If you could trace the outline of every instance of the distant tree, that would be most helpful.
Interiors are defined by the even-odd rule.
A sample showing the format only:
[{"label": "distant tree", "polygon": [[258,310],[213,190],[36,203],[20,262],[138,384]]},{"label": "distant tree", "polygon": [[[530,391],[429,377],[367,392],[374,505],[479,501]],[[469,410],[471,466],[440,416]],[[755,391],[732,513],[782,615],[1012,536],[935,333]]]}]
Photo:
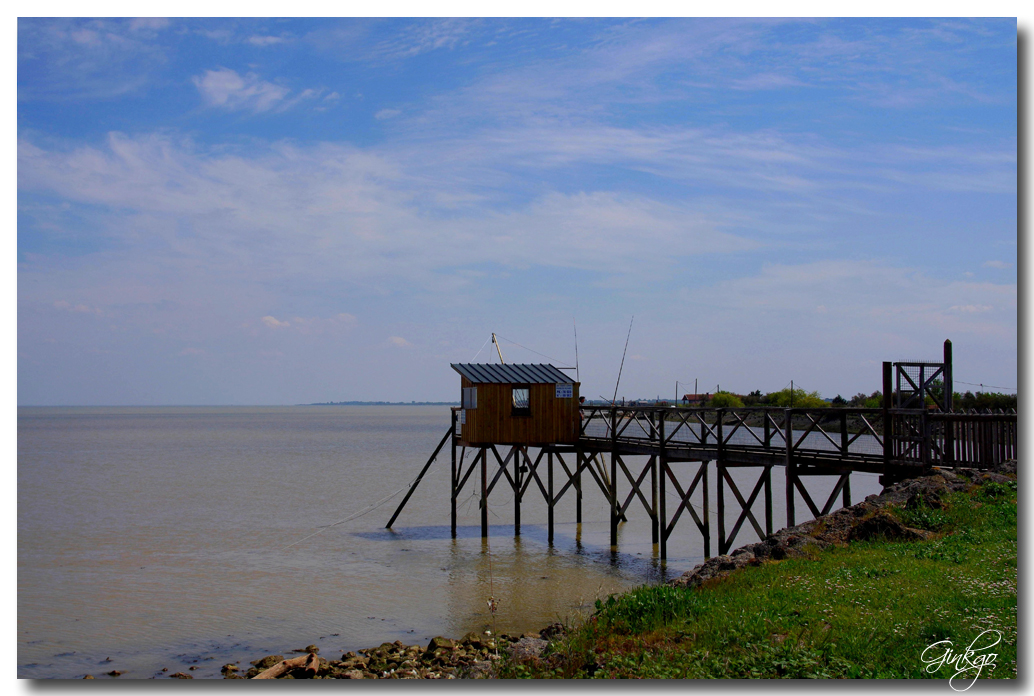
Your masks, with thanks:
[{"label": "distant tree", "polygon": [[957,410],[969,410],[974,409],[981,411],[986,409],[997,410],[1017,409],[1017,395],[1000,393],[980,392],[973,393],[968,391],[963,394],[955,393],[953,406]]},{"label": "distant tree", "polygon": [[762,402],[763,397],[760,390],[756,390],[749,393],[742,398],[743,404],[746,406],[753,406],[757,405]]},{"label": "distant tree", "polygon": [[858,393],[852,397],[848,403],[849,406],[854,407],[864,407],[866,401],[869,397],[863,393]]},{"label": "distant tree", "polygon": [[802,389],[792,389],[787,388],[780,391],[767,394],[764,399],[767,404],[778,407],[787,408],[791,407],[796,408],[822,408],[830,406],[821,397],[818,392],[807,392]]},{"label": "distant tree", "polygon": [[715,394],[711,398],[708,405],[713,408],[729,408],[734,407],[738,408],[744,406],[744,402],[736,395],[728,392],[720,391]]},{"label": "distant tree", "polygon": [[831,400],[831,405],[835,407],[842,407],[846,406],[848,402],[843,397],[838,394],[838,395]]}]

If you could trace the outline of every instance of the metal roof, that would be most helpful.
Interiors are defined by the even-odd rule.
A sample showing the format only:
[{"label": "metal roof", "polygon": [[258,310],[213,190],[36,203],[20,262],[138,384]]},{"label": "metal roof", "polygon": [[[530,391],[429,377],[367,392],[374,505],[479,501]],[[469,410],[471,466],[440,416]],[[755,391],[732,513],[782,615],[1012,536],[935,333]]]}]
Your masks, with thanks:
[{"label": "metal roof", "polygon": [[575,381],[569,376],[550,364],[451,364],[452,368],[473,383],[537,384],[542,383],[555,384],[553,383],[569,384]]}]

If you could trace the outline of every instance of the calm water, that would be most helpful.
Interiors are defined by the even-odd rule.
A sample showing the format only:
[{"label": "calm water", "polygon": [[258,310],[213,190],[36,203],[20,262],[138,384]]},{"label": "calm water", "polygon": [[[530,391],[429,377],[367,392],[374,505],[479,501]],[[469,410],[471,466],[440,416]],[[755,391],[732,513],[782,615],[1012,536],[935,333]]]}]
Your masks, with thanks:
[{"label": "calm water", "polygon": [[[390,532],[383,528],[402,494],[362,517],[327,528],[397,490],[415,476],[449,425],[447,407],[398,407],[140,408],[22,408],[18,420],[18,676],[25,678],[98,676],[117,668],[128,678],[148,678],[197,666],[194,677],[218,677],[220,665],[317,643],[325,656],[398,639],[422,644],[435,635],[455,636],[492,627],[487,598],[497,597],[496,630],[511,632],[534,631],[556,620],[585,615],[597,597],[682,573],[703,559],[702,539],[686,514],[680,521],[665,566],[657,559],[646,512],[634,506],[620,532],[618,554],[610,553],[608,511],[601,494],[586,487],[583,525],[575,526],[573,494],[558,505],[555,546],[546,545],[545,506],[533,483],[522,506],[522,537],[514,539],[512,491],[500,485],[491,495],[489,544],[480,539],[479,512],[471,481],[461,498],[458,539],[449,536],[448,450],[439,458]],[[880,491],[875,476],[852,476],[854,498]],[[777,529],[785,524],[779,471],[773,477]],[[750,492],[757,473],[733,470]],[[737,546],[757,539],[747,526],[736,540]],[[824,500],[834,481],[809,488]]]}]

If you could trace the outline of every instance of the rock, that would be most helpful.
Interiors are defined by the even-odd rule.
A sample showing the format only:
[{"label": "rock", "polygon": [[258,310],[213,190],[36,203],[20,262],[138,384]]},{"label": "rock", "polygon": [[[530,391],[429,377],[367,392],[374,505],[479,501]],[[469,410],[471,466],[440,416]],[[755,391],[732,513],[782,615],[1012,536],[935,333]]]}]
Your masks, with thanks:
[{"label": "rock", "polygon": [[260,670],[267,669],[275,665],[284,660],[283,655],[270,655],[250,663]]},{"label": "rock", "polygon": [[319,649],[315,644],[309,645],[303,651],[310,654],[319,654]]},{"label": "rock", "polygon": [[466,677],[472,679],[479,679],[490,678],[492,673],[492,663],[486,660],[484,661],[476,661],[472,664],[467,672]]},{"label": "rock", "polygon": [[85,679],[95,679],[95,677],[93,675],[87,674],[82,678]]},{"label": "rock", "polygon": [[457,647],[457,641],[439,636],[432,639],[429,644],[426,652],[431,653],[438,649],[444,648],[453,649]]},{"label": "rock", "polygon": [[527,636],[510,645],[509,650],[513,659],[518,662],[522,662],[539,658],[548,645],[548,641],[539,638]]},{"label": "rock", "polygon": [[890,540],[919,540],[927,538],[928,534],[921,531],[907,527],[898,520],[882,510],[869,518],[863,520],[850,531],[849,540],[866,540],[876,538],[884,538]]},{"label": "rock", "polygon": [[226,664],[221,668],[221,672],[225,674],[226,673],[235,672],[239,670],[239,667],[235,664]]},{"label": "rock", "polygon": [[197,665],[189,667],[190,672],[198,669]]},{"label": "rock", "polygon": [[344,672],[341,678],[348,679],[361,679],[365,678],[364,673],[357,669],[351,669]]},{"label": "rock", "polygon": [[107,674],[112,677],[116,677],[121,676],[122,672],[118,670],[114,670],[107,672]]},{"label": "rock", "polygon": [[186,674],[182,672],[178,672],[171,675],[170,674],[170,678],[181,679],[194,679],[191,675]]},{"label": "rock", "polygon": [[561,636],[566,634],[566,630],[563,624],[558,622],[556,622],[544,628],[540,632],[540,636],[544,639],[548,640],[556,636]]}]

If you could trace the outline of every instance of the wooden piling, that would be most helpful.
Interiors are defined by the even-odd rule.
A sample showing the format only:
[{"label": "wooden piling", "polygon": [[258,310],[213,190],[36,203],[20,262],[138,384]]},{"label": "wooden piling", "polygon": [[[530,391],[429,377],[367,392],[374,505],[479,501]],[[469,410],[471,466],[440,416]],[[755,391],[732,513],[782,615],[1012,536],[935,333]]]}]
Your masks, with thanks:
[{"label": "wooden piling", "polygon": [[551,450],[547,454],[547,472],[548,480],[547,484],[548,496],[548,544],[552,546],[554,539],[554,481],[553,454]]},{"label": "wooden piling", "polygon": [[457,488],[458,480],[457,470],[456,439],[457,411],[452,411],[452,431],[451,454],[451,474],[450,481],[451,513],[450,518],[451,536],[454,540],[457,535],[457,498],[458,492]]},{"label": "wooden piling", "polygon": [[481,448],[480,456],[481,460],[480,464],[481,470],[481,530],[483,539],[489,537],[488,526],[488,499],[487,458],[485,448]]}]

